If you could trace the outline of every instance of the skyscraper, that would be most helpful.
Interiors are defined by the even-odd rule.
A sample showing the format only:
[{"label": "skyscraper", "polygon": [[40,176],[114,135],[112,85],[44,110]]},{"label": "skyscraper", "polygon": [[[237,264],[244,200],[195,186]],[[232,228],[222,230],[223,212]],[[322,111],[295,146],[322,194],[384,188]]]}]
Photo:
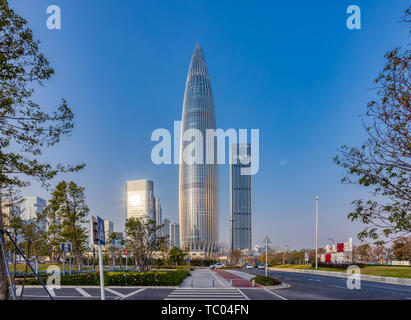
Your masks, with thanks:
[{"label": "skyscraper", "polygon": [[[216,162],[217,147],[214,142],[214,164],[206,164],[206,129],[216,129],[216,124],[213,99],[210,81],[203,53],[198,43],[194,50],[189,69],[186,83],[182,117],[182,126],[180,158],[179,195],[180,240],[182,249],[187,248],[191,251],[200,251],[207,255],[211,255],[217,251],[219,224],[219,193],[218,166]],[[183,151],[192,142],[184,140],[184,133],[190,129],[198,129],[204,138],[201,153],[202,163],[184,164]]]},{"label": "skyscraper", "polygon": [[[162,210],[160,202],[158,197],[154,199],[155,209],[155,216],[156,226],[160,226],[162,223]],[[162,229],[159,229],[157,232],[157,236],[160,237],[162,236]]]},{"label": "skyscraper", "polygon": [[145,218],[155,220],[154,197],[154,192],[153,181],[149,180],[136,180],[132,181],[126,181],[126,219],[133,218]]},{"label": "skyscraper", "polygon": [[176,247],[180,247],[180,229],[179,224],[175,223],[171,223],[170,225],[169,238],[169,247],[171,248],[175,246]]},{"label": "skyscraper", "polygon": [[24,199],[24,209],[21,216],[22,219],[25,220],[35,221],[39,215],[43,213],[43,209],[45,208],[47,204],[46,200],[43,199],[37,196],[25,196]]},{"label": "skyscraper", "polygon": [[230,146],[230,211],[230,250],[239,249],[246,249],[251,250],[252,243],[251,220],[251,175],[241,175],[241,168],[249,168],[251,165],[251,161],[247,164],[241,163],[240,158],[246,156],[251,157],[251,148],[250,144],[234,144]]}]

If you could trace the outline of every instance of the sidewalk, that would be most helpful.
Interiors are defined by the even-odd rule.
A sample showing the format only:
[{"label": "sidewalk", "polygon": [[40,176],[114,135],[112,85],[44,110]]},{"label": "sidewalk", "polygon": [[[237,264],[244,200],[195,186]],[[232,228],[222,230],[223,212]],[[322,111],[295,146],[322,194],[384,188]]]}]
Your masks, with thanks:
[{"label": "sidewalk", "polygon": [[211,288],[215,287],[218,288],[225,287],[229,287],[229,282],[224,281],[224,279],[220,277],[208,268],[196,268],[195,270],[191,271],[191,275],[186,278],[180,285],[180,287],[187,288],[191,287],[198,288]]},{"label": "sidewalk", "polygon": [[[229,271],[217,269],[214,269],[215,274],[216,273],[230,283],[234,287],[250,288],[253,287],[250,278],[254,277],[253,275],[251,276],[248,274],[238,271],[231,270]],[[262,287],[258,284],[255,284],[254,288],[255,287]]]}]

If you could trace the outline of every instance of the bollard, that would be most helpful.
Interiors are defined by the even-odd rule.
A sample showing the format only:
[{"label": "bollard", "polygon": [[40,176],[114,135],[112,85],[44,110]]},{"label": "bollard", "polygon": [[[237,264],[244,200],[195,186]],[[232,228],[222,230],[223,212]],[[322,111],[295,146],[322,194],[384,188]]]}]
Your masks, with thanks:
[{"label": "bollard", "polygon": [[214,284],[214,279],[212,279],[212,287],[216,286]]},{"label": "bollard", "polygon": [[191,279],[190,282],[190,287],[193,287],[193,279]]},{"label": "bollard", "polygon": [[230,282],[230,286],[233,287],[233,280],[231,278]]},{"label": "bollard", "polygon": [[252,280],[252,287],[255,287],[255,280]]}]

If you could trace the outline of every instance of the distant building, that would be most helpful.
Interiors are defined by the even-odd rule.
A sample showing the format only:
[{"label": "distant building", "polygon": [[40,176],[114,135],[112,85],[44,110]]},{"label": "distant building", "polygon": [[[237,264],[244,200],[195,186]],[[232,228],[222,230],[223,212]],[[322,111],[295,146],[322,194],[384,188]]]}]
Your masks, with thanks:
[{"label": "distant building", "polygon": [[169,247],[171,248],[175,246],[176,247],[180,247],[180,228],[179,224],[175,223],[171,223],[169,229]]},{"label": "distant building", "polygon": [[4,201],[1,204],[1,209],[3,216],[3,223],[5,228],[8,229],[9,227],[10,220],[10,216],[18,216],[20,212],[19,208],[16,207],[10,204],[10,202]]},{"label": "distant building", "polygon": [[[46,200],[43,199],[37,196],[25,196],[24,199],[24,207],[23,211],[21,215],[22,220],[31,221],[36,221],[37,217],[43,213],[43,211],[47,204]],[[42,226],[45,227],[47,226]]]},{"label": "distant building", "polygon": [[166,238],[166,241],[169,241],[170,237],[170,227],[171,221],[168,219],[164,219],[162,224],[163,224],[162,232],[162,236]]},{"label": "distant building", "polygon": [[132,181],[126,181],[126,219],[133,218],[144,218],[148,219],[155,220],[154,194],[154,190],[153,181],[149,180],[136,180]]},{"label": "distant building", "polygon": [[111,244],[109,243],[112,242],[114,245],[114,241],[111,241],[110,242],[110,237],[111,235],[114,231],[114,225],[112,221],[108,220],[104,220],[104,227],[106,243],[106,246]]},{"label": "distant building", "polygon": [[230,250],[240,249],[241,250],[245,249],[252,250],[251,207],[251,175],[241,175],[241,169],[251,167],[251,161],[245,165],[240,161],[246,157],[251,157],[251,144],[234,144],[230,146],[230,183]]},{"label": "distant building", "polygon": [[[156,226],[160,226],[162,223],[162,208],[158,197],[156,198],[155,199],[155,216]],[[160,237],[162,236],[163,232],[162,232],[163,230],[161,229],[157,231],[157,236]]]}]

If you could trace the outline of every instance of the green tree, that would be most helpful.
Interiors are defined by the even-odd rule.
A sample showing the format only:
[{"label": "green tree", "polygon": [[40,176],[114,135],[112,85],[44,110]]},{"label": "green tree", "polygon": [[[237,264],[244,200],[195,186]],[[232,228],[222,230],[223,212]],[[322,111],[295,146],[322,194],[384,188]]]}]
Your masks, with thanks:
[{"label": "green tree", "polygon": [[177,247],[170,248],[169,259],[172,264],[178,265],[181,265],[184,261],[186,254],[184,251]]},{"label": "green tree", "polygon": [[393,253],[395,258],[399,260],[411,260],[411,237],[402,237],[394,241],[393,246]]},{"label": "green tree", "polygon": [[[34,39],[32,31],[27,26],[27,21],[10,9],[7,0],[0,0],[0,204],[2,203],[2,192],[9,186],[27,186],[28,182],[25,177],[35,178],[44,184],[59,172],[64,171],[78,171],[83,165],[73,167],[55,166],[37,159],[44,149],[58,143],[62,135],[70,134],[73,127],[73,114],[64,99],[56,111],[49,113],[42,111],[39,105],[32,100],[36,88],[53,75],[54,71],[50,66],[48,60],[39,51],[39,42]],[[5,264],[2,254],[0,255],[0,300],[7,299],[9,294]],[[3,221],[2,206],[0,205],[0,229],[4,228]]]},{"label": "green tree", "polygon": [[59,222],[59,227],[55,227],[59,229],[59,240],[68,241],[72,243],[72,248],[77,264],[78,270],[82,270],[82,252],[84,252],[86,246],[88,235],[86,228],[83,226],[86,222],[86,218],[88,214],[89,210],[85,200],[84,189],[85,188],[77,186],[74,182],[69,182],[61,181],[52,192],[52,196],[45,210],[49,216]]},{"label": "green tree", "polygon": [[148,220],[143,218],[130,218],[126,220],[126,235],[128,247],[132,251],[136,267],[141,271],[145,271],[148,270],[149,262],[152,256],[153,251],[158,250],[160,241],[156,235],[157,231],[161,229],[161,226],[156,226],[156,221],[152,220]]},{"label": "green tree", "polygon": [[[404,49],[397,48],[385,55],[387,62],[383,70],[375,80],[377,88],[377,99],[373,100],[368,103],[363,122],[368,138],[360,147],[351,147],[343,146],[334,160],[339,165],[348,171],[341,181],[344,183],[354,183],[369,188],[375,200],[366,200],[360,199],[353,201],[354,209],[347,217],[352,221],[359,221],[366,226],[358,235],[359,240],[371,239],[377,244],[383,244],[388,239],[393,240],[399,237],[408,235],[411,231],[411,142],[411,51],[408,47]],[[411,24],[411,13],[409,8],[405,13],[403,20],[409,28]]]}]

